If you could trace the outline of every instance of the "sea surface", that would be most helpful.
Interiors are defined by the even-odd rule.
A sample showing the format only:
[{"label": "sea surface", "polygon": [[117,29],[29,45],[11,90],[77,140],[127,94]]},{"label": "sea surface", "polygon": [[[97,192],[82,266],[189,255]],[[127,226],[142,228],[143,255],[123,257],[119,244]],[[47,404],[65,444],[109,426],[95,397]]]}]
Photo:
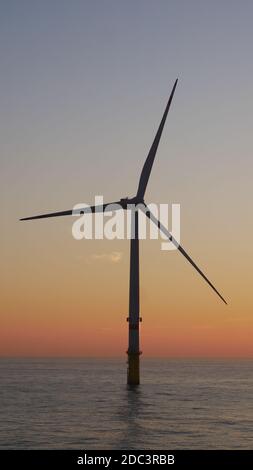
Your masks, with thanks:
[{"label": "sea surface", "polygon": [[142,383],[139,387],[131,388],[126,385],[126,359],[46,359],[0,359],[0,449],[123,449],[127,450],[136,449],[253,449],[253,360],[194,360],[142,359],[141,364]]}]

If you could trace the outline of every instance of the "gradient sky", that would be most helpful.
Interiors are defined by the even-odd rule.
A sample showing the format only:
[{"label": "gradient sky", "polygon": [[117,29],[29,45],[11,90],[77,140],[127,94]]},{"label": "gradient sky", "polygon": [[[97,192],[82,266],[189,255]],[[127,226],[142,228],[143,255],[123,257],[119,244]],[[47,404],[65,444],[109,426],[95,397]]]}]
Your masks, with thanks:
[{"label": "gradient sky", "polygon": [[[159,241],[141,241],[141,348],[146,356],[253,357],[253,318],[252,263],[253,259],[252,184],[253,171],[252,144],[253,75],[252,46],[253,1],[188,1],[50,0],[1,1],[0,23],[1,78],[0,83],[1,175],[1,268],[0,356],[76,355],[95,356],[117,356],[125,354],[127,347],[128,283],[129,277],[129,241],[74,241],[71,234],[72,217],[20,223],[20,217],[51,211],[69,209],[78,202],[93,203],[95,194],[102,194],[107,202],[135,193],[141,169],[155,133],[175,79],[179,81],[158,151],[146,196],[147,202],[181,203],[181,240],[183,245],[228,301],[227,308],[178,252],[161,252]],[[119,262],[113,262],[112,252],[120,252]]]}]

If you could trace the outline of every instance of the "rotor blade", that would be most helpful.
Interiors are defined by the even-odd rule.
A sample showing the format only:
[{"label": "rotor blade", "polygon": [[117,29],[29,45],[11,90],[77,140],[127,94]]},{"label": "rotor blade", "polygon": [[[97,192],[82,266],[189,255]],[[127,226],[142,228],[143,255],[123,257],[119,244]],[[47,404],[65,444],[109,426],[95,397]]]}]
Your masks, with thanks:
[{"label": "rotor blade", "polygon": [[[141,209],[146,215],[168,238],[178,249],[182,254],[190,263],[205,280],[209,285],[221,299],[226,305],[227,303],[223,297],[200,269],[190,257],[183,248],[174,238],[171,234],[161,223],[149,210],[147,212],[145,209],[141,208]],[[145,206],[148,210],[148,207],[144,205],[144,208]]]},{"label": "rotor blade", "polygon": [[152,168],[155,157],[162,133],[167,116],[173,97],[176,87],[178,80],[177,78],[174,85],[171,93],[164,113],[157,132],[154,140],[147,157],[141,173],[137,194],[137,198],[143,199],[146,189],[149,178]]},{"label": "rotor blade", "polygon": [[[117,210],[122,208],[122,205],[120,201],[116,201],[118,202],[114,202],[101,205],[94,206],[90,206],[83,208],[58,212],[44,214],[23,218],[21,218],[20,221],[37,219],[55,217],[79,214],[88,213],[103,212],[108,211]],[[115,204],[115,208],[111,207]]]}]

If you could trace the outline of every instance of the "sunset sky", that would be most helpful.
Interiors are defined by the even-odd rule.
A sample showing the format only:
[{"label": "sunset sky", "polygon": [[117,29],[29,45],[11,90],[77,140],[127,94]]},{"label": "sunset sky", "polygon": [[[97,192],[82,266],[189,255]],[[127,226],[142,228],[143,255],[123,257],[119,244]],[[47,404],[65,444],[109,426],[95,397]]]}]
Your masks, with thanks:
[{"label": "sunset sky", "polygon": [[229,303],[226,307],[204,281],[178,252],[162,251],[159,240],[144,240],[140,242],[141,348],[146,356],[191,357],[253,357],[253,221],[252,217],[253,173],[252,141],[253,77],[252,46],[253,3],[249,0],[180,1],[56,0],[13,0],[1,3],[0,23],[1,77],[0,83],[1,159],[1,271],[0,356],[123,356],[127,349],[127,331],[129,267],[129,240],[74,240],[72,236],[72,217],[25,222],[18,222],[19,218],[39,213],[70,209],[77,203],[93,204],[95,195],[103,195],[106,202],[135,194],[141,169],[155,134],[175,79],[179,80],[157,154],[146,195],[146,202],[181,204],[181,243]]}]

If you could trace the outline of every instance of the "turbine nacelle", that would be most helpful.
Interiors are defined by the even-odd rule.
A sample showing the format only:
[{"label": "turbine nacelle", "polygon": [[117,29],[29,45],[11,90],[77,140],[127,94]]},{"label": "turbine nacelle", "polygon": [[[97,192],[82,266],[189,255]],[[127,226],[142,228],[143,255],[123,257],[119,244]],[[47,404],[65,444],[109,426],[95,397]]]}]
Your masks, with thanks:
[{"label": "turbine nacelle", "polygon": [[135,196],[131,198],[127,197],[123,198],[120,199],[120,203],[123,209],[127,209],[129,204],[129,206],[131,206],[140,204],[144,204],[144,200],[141,198],[137,196]]}]

